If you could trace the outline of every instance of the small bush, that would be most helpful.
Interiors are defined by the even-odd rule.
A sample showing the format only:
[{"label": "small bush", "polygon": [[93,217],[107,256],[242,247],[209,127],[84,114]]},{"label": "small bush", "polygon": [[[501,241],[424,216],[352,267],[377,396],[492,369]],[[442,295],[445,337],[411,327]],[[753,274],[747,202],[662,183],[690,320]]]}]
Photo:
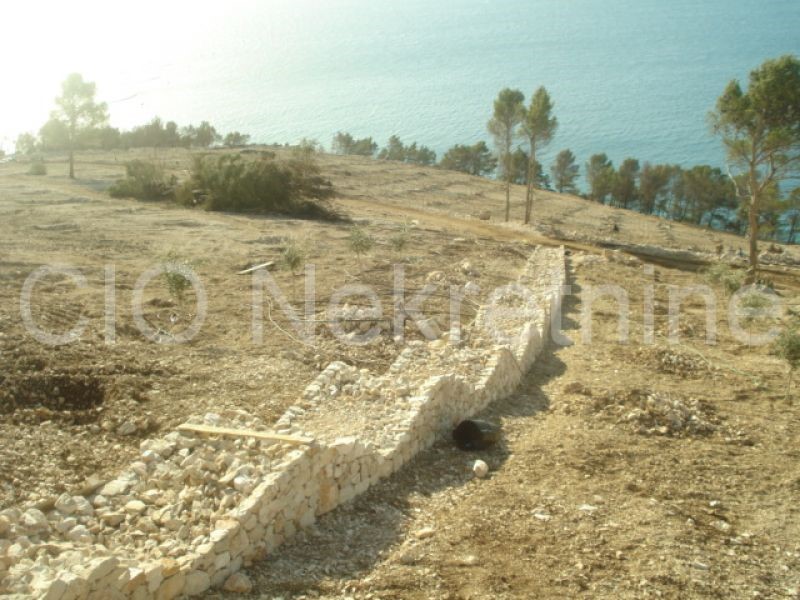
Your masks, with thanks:
[{"label": "small bush", "polygon": [[796,325],[783,330],[773,344],[772,353],[787,362],[791,370],[797,369],[800,364],[800,333]]},{"label": "small bush", "polygon": [[142,160],[134,160],[126,163],[126,177],[119,180],[109,188],[109,194],[115,198],[134,198],[147,201],[161,200],[169,197],[176,182],[174,178],[167,178],[161,166],[151,162]]},{"label": "small bush", "polygon": [[29,175],[38,176],[42,176],[47,175],[47,167],[43,160],[36,160],[31,163],[28,172]]},{"label": "small bush", "polygon": [[398,232],[393,235],[389,240],[389,243],[393,250],[400,253],[406,247],[410,239],[410,229],[408,224],[403,224]]},{"label": "small bush", "polygon": [[190,181],[185,181],[174,188],[174,199],[179,205],[187,207],[195,207],[201,202],[195,195]]},{"label": "small bush", "polygon": [[350,231],[348,239],[348,244],[350,248],[357,256],[360,262],[362,257],[370,251],[374,245],[374,239],[363,229],[359,227],[353,227]]},{"label": "small bush", "polygon": [[208,210],[250,213],[277,213],[302,218],[338,220],[338,215],[323,201],[333,193],[330,182],[322,178],[311,153],[298,152],[288,163],[282,163],[267,157],[245,158],[238,154],[208,155],[195,157],[190,180],[177,199],[184,204],[191,198],[199,198],[199,205]]},{"label": "small bush", "polygon": [[179,303],[183,302],[186,290],[192,285],[188,275],[192,265],[190,261],[183,259],[174,252],[170,252],[166,257],[165,264],[169,270],[163,272],[163,280],[168,292],[173,299]]},{"label": "small bush", "polygon": [[740,307],[751,310],[760,310],[772,305],[769,300],[764,294],[756,292],[752,292],[745,295],[740,302]]},{"label": "small bush", "polygon": [[723,263],[717,263],[708,269],[706,272],[707,279],[712,283],[720,285],[725,289],[727,293],[731,294],[735,292],[743,286],[745,282],[745,276],[743,272],[732,268],[728,265]]},{"label": "small bush", "polygon": [[298,272],[305,262],[305,250],[294,240],[289,240],[281,254],[281,259],[284,265],[294,274]]}]

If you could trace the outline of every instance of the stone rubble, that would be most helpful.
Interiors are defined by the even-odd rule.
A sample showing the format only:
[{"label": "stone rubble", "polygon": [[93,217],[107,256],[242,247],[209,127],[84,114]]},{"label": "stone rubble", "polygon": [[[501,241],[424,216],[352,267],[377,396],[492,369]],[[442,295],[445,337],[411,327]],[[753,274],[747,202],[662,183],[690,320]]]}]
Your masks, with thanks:
[{"label": "stone rubble", "polygon": [[[173,598],[198,595],[213,587],[246,594],[253,586],[238,570],[272,552],[285,540],[314,523],[317,517],[354,498],[380,479],[388,477],[460,421],[512,392],[538,355],[549,332],[550,316],[558,314],[566,277],[564,249],[538,247],[528,261],[517,285],[497,291],[471,324],[431,342],[411,342],[385,374],[378,375],[337,362],[330,364],[306,389],[302,398],[285,412],[271,430],[314,438],[316,443],[306,446],[253,438],[208,437],[177,431],[141,443],[139,459],[88,497],[61,494],[49,511],[15,508],[0,511],[0,593],[21,598],[45,598],[49,600]],[[242,410],[190,418],[188,423],[266,431],[268,426]]]}]

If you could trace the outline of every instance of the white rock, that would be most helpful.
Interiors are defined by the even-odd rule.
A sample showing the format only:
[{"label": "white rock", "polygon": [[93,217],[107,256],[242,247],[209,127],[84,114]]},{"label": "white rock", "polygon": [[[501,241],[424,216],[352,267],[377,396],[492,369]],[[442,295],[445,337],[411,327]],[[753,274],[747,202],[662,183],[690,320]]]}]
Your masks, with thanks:
[{"label": "white rock", "polygon": [[94,514],[94,510],[91,504],[85,497],[81,496],[72,496],[76,507],[75,513],[82,516],[91,516]]},{"label": "white rock", "polygon": [[73,497],[66,493],[64,493],[59,496],[54,505],[56,510],[65,515],[71,515],[77,510],[77,506]]},{"label": "white rock", "polygon": [[126,436],[135,434],[137,430],[136,424],[129,420],[122,423],[117,429],[117,434],[122,436]]},{"label": "white rock", "polygon": [[55,526],[56,530],[63,534],[65,534],[77,525],[77,519],[73,517],[67,517],[56,522]]},{"label": "white rock", "polygon": [[125,515],[116,511],[111,513],[107,513],[100,516],[101,521],[107,525],[113,527],[115,527],[125,520]]},{"label": "white rock", "polygon": [[254,487],[252,480],[246,476],[242,475],[234,477],[233,484],[235,489],[245,494],[249,494]]},{"label": "white rock", "polygon": [[476,460],[474,463],[472,468],[473,472],[477,478],[484,478],[488,475],[489,469],[488,465],[482,460]]},{"label": "white rock", "polygon": [[83,525],[77,525],[67,533],[66,537],[70,540],[76,542],[81,543],[85,543],[89,544],[94,542],[94,538],[87,528]]},{"label": "white rock", "polygon": [[49,524],[45,515],[39,510],[34,508],[30,508],[21,515],[20,524],[27,529],[34,532],[37,532],[49,529]]},{"label": "white rock", "polygon": [[125,507],[125,511],[131,514],[140,514],[146,510],[146,505],[144,502],[137,500],[133,500],[126,503]]},{"label": "white rock", "polygon": [[198,595],[208,590],[212,584],[209,576],[206,572],[200,571],[192,571],[187,577],[184,592],[186,595],[191,596]]},{"label": "white rock", "polygon": [[435,535],[435,529],[431,527],[426,527],[416,532],[415,536],[420,540],[429,538]]},{"label": "white rock", "polygon": [[228,592],[245,594],[250,592],[254,586],[251,581],[244,573],[234,573],[224,582],[223,589]]},{"label": "white rock", "polygon": [[131,482],[117,479],[110,481],[102,487],[99,494],[107,497],[120,495],[125,493],[131,487]]}]

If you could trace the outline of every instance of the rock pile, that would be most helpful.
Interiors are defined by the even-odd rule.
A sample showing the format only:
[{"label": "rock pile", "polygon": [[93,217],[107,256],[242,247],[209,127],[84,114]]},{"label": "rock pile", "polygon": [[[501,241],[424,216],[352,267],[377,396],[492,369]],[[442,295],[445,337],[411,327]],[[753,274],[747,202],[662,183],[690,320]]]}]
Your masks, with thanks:
[{"label": "rock pile", "polygon": [[[302,445],[247,436],[209,437],[182,431],[142,443],[139,461],[88,496],[61,495],[50,510],[12,509],[0,512],[0,593],[56,600],[92,598],[157,598],[163,600],[200,594],[212,587],[246,591],[248,581],[235,575],[242,565],[271,552],[299,529],[311,525],[317,517],[367,490],[370,485],[394,472],[453,425],[513,391],[541,349],[553,309],[559,306],[565,277],[564,249],[536,248],[515,288],[503,289],[463,333],[463,339],[410,343],[385,374],[377,375],[340,363],[332,363],[308,386],[298,405],[290,407],[274,426],[279,433],[315,438],[315,443]],[[265,424],[245,413],[238,411],[189,419],[190,423],[242,430],[266,430]]]}]

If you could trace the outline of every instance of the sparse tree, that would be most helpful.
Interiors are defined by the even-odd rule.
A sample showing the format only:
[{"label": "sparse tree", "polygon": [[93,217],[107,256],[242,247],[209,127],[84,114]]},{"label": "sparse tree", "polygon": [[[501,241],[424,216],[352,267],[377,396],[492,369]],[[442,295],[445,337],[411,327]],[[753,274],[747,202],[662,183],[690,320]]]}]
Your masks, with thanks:
[{"label": "sparse tree", "polygon": [[248,144],[250,138],[250,134],[243,134],[237,131],[229,133],[224,137],[223,144],[228,147],[239,147],[244,146]]},{"label": "sparse tree", "polygon": [[382,149],[378,155],[379,159],[399,161],[404,161],[406,157],[406,149],[399,137],[393,134],[389,139],[386,147]]},{"label": "sparse tree", "polygon": [[614,176],[611,192],[613,201],[616,206],[628,209],[632,203],[636,201],[638,194],[638,180],[640,168],[638,160],[631,158],[627,158],[623,162]]},{"label": "sparse tree", "polygon": [[373,156],[378,149],[378,145],[371,137],[359,139],[354,139],[352,135],[346,132],[338,132],[334,137],[332,144],[332,152],[337,154],[350,155]]},{"label": "sparse tree", "polygon": [[787,209],[786,216],[786,220],[789,227],[789,231],[787,235],[787,243],[792,244],[794,243],[795,234],[800,226],[800,187],[793,190],[787,198],[785,208]]},{"label": "sparse tree", "polygon": [[54,118],[50,118],[41,128],[39,132],[40,146],[43,151],[68,149],[69,145],[69,133],[68,126],[63,122]]},{"label": "sparse tree", "polygon": [[645,163],[640,172],[639,183],[640,211],[646,214],[653,214],[662,202],[664,195],[668,192],[670,180],[672,176],[672,166],[666,165]]},{"label": "sparse tree", "polygon": [[561,193],[567,193],[576,194],[578,191],[575,182],[579,174],[580,168],[573,153],[568,148],[559,152],[551,168],[552,179],[555,190]]},{"label": "sparse tree", "polygon": [[492,119],[488,123],[488,129],[494,138],[503,167],[506,185],[506,197],[505,220],[507,223],[510,218],[510,188],[512,180],[512,146],[518,135],[518,128],[525,116],[524,95],[521,91],[506,88],[501,90],[494,102],[494,110]]},{"label": "sparse tree", "polygon": [[602,153],[591,156],[589,161],[586,166],[587,179],[590,187],[590,197],[594,200],[601,203],[605,203],[607,197],[611,192],[615,173],[612,161],[608,158],[606,154]]},{"label": "sparse tree", "polygon": [[726,149],[730,168],[742,177],[731,176],[737,184],[740,201],[747,207],[749,246],[749,262],[748,281],[756,281],[758,267],[758,251],[759,217],[769,187],[800,172],[800,61],[794,56],[788,55],[777,59],[767,61],[750,73],[748,90],[744,92],[738,80],[732,80],[718,100],[711,117],[713,131],[721,136]]},{"label": "sparse tree", "polygon": [[195,128],[193,128],[193,135],[191,139],[191,146],[198,146],[201,148],[207,148],[212,144],[219,142],[222,138],[215,128],[207,121],[203,121]]},{"label": "sparse tree", "polygon": [[457,145],[450,148],[440,162],[440,166],[446,169],[460,171],[478,176],[483,176],[487,175],[495,170],[497,166],[497,160],[492,154],[484,141],[481,141],[471,146],[461,145]]},{"label": "sparse tree", "polygon": [[99,103],[95,101],[96,85],[90,82],[86,82],[80,74],[75,73],[68,76],[62,85],[62,94],[56,100],[57,109],[52,113],[51,119],[65,125],[67,138],[67,145],[69,153],[69,177],[74,179],[74,152],[77,139],[82,132],[105,124],[108,119],[107,107],[106,103]]},{"label": "sparse tree", "polygon": [[15,144],[16,153],[29,156],[35,153],[38,148],[38,142],[36,137],[31,133],[22,133],[17,138]]},{"label": "sparse tree", "polygon": [[534,93],[522,124],[522,129],[529,145],[529,163],[524,222],[529,223],[531,218],[534,198],[537,181],[533,175],[537,173],[537,151],[548,145],[552,139],[558,126],[557,118],[552,115],[553,104],[547,91],[544,87],[539,87]]}]

